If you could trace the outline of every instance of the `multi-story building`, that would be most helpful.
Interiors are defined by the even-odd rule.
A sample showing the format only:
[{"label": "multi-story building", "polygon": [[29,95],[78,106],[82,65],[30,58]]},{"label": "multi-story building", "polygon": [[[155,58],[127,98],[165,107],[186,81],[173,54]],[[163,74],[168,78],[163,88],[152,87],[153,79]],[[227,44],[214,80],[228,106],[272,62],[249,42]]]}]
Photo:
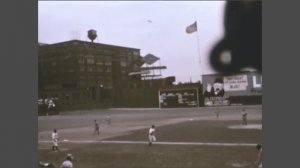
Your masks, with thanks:
[{"label": "multi-story building", "polygon": [[129,88],[133,86],[134,81],[140,81],[141,79],[140,75],[135,75],[132,77],[127,74],[137,71],[143,63],[140,54],[140,49],[125,47],[75,40],[68,41],[54,44],[43,45],[39,45],[39,57],[38,61],[39,75],[39,98],[49,98],[54,97],[59,99],[63,106],[68,106],[89,105],[90,107],[93,103],[96,106],[100,104],[113,104],[113,95],[121,88]]}]

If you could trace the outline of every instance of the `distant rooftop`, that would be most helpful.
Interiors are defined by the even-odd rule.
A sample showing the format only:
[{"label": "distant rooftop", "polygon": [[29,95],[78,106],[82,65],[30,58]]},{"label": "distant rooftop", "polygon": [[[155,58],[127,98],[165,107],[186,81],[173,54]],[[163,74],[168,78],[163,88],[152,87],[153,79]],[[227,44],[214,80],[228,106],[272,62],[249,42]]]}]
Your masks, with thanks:
[{"label": "distant rooftop", "polygon": [[44,46],[49,44],[44,43],[40,43],[39,41],[38,45],[40,46]]},{"label": "distant rooftop", "polygon": [[90,44],[103,46],[112,47],[124,48],[128,49],[132,49],[141,50],[137,48],[135,48],[122,46],[112,45],[108,44],[100,43],[93,42],[93,43],[89,41],[73,40],[69,40],[71,41],[58,42],[60,43],[47,44],[39,43],[39,46],[51,46],[64,44],[76,42],[86,44]]}]

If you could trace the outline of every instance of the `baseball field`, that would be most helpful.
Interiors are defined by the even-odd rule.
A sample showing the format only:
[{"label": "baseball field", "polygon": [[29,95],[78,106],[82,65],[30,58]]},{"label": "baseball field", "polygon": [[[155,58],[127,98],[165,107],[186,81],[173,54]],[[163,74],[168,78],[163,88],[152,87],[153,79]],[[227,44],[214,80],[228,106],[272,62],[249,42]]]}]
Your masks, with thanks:
[{"label": "baseball field", "polygon": [[[174,109],[105,109],[97,110],[64,112],[56,116],[40,116],[38,119],[38,157],[39,161],[50,162],[59,167],[67,154],[72,153],[74,157],[73,163],[75,168],[239,168],[255,168],[254,163],[257,155],[257,151],[255,147],[257,143],[262,143],[262,106],[229,106],[227,107],[186,108]],[[148,145],[148,130],[153,123],[156,127],[156,135],[157,141],[150,148]],[[57,129],[59,136],[59,151],[52,151],[51,134],[53,129]],[[241,125],[242,121],[241,111],[246,108],[248,125]],[[94,120],[98,120],[100,124],[100,135],[94,135]],[[220,114],[218,119],[215,112],[219,110]],[[107,115],[111,117],[111,123],[108,122]]]}]

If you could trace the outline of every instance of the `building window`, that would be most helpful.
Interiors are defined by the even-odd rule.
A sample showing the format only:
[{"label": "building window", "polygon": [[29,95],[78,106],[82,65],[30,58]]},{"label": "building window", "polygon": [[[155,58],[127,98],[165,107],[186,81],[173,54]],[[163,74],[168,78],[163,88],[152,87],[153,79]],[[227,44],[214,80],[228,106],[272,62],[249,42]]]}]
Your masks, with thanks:
[{"label": "building window", "polygon": [[81,81],[86,79],[86,77],[84,76],[79,76],[79,80],[81,80]]},{"label": "building window", "polygon": [[85,67],[80,67],[80,71],[82,72],[85,71]]},{"label": "building window", "polygon": [[81,87],[86,85],[86,82],[84,81],[79,81],[78,83],[79,87],[80,85]]},{"label": "building window", "polygon": [[137,51],[133,51],[133,55],[135,56],[139,56],[139,52]]},{"label": "building window", "polygon": [[105,56],[104,57],[105,60],[110,60],[111,58],[112,57],[107,55]]},{"label": "building window", "polygon": [[108,80],[107,85],[110,89],[112,87],[112,83],[113,82],[109,81]]},{"label": "building window", "polygon": [[101,67],[97,67],[97,72],[103,72],[103,68]]},{"label": "building window", "polygon": [[54,60],[51,64],[52,66],[56,66],[56,62]]},{"label": "building window", "polygon": [[106,68],[106,72],[110,73],[112,70],[111,68]]},{"label": "building window", "polygon": [[93,72],[94,71],[94,67],[88,67],[88,71]]},{"label": "building window", "polygon": [[71,68],[70,67],[69,72],[74,72],[74,70],[75,69]]},{"label": "building window", "polygon": [[80,64],[84,64],[84,59],[83,58],[79,58],[78,63]]},{"label": "building window", "polygon": [[110,61],[106,61],[105,64],[107,66],[111,66],[112,64],[112,62]]},{"label": "building window", "polygon": [[120,54],[120,57],[124,59],[125,58],[126,60],[127,55],[125,54]]},{"label": "building window", "polygon": [[96,65],[103,65],[103,62],[99,60],[97,60],[96,63]]},{"label": "building window", "polygon": [[127,66],[127,62],[125,61],[121,61],[120,63],[121,67],[126,67]]},{"label": "building window", "polygon": [[107,54],[111,54],[113,52],[111,51],[106,49],[102,51]]},{"label": "building window", "polygon": [[133,61],[132,60],[132,56],[129,56],[127,57],[129,62]]},{"label": "building window", "polygon": [[87,64],[94,64],[94,58],[87,58]]}]

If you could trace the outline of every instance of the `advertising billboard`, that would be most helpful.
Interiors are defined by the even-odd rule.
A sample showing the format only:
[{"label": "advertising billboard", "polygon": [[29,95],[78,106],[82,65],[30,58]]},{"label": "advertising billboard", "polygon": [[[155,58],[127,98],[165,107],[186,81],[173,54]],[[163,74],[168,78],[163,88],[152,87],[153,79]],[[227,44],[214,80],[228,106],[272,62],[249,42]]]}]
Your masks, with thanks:
[{"label": "advertising billboard", "polygon": [[206,106],[229,105],[230,103],[229,98],[231,97],[254,96],[261,96],[262,94],[262,75],[258,73],[254,72],[241,72],[243,73],[233,75],[223,76],[219,74],[205,75],[203,75],[203,85],[204,105]]},{"label": "advertising billboard", "polygon": [[237,91],[246,90],[248,85],[247,75],[236,75],[232,76],[225,76],[223,77],[224,81],[224,90],[229,91]]},{"label": "advertising billboard", "polygon": [[210,82],[206,84],[205,90],[203,96],[204,94],[204,105],[207,106],[212,106],[225,105],[229,105],[229,102],[228,97],[225,96],[224,82],[223,78],[219,77],[216,77],[213,82]]}]

